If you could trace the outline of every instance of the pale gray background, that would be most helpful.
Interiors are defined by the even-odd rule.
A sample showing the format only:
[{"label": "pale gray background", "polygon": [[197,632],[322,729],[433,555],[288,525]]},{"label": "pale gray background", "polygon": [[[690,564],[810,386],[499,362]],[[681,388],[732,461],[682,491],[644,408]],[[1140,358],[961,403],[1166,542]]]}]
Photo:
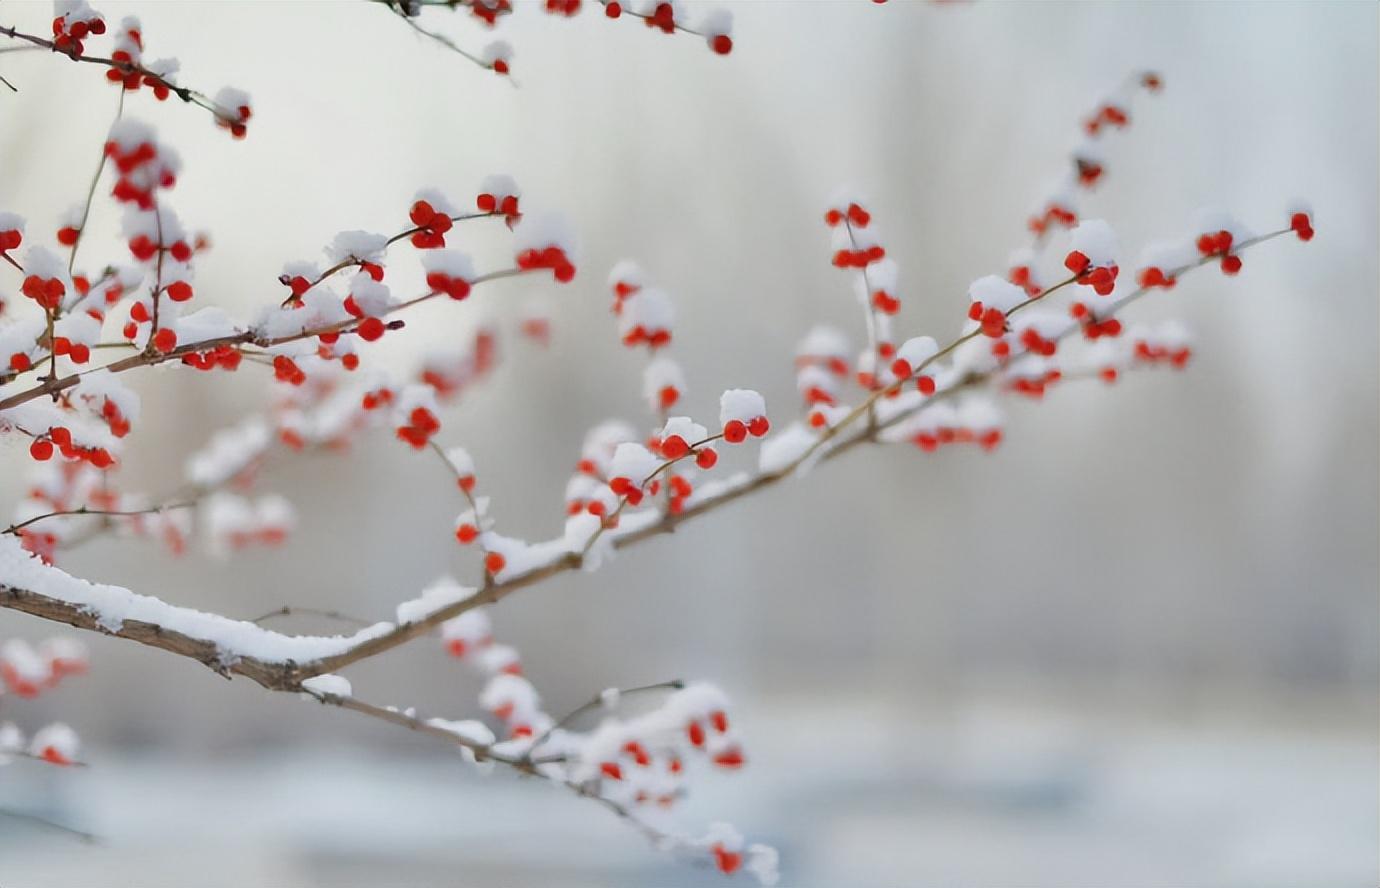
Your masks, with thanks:
[{"label": "pale gray background", "polygon": [[[1110,143],[1108,180],[1087,208],[1114,223],[1127,250],[1182,229],[1200,205],[1223,205],[1259,227],[1273,226],[1295,194],[1312,199],[1319,235],[1310,246],[1284,239],[1249,255],[1239,279],[1198,274],[1135,315],[1185,318],[1199,337],[1191,370],[1058,390],[1041,406],[1016,405],[1000,452],[863,452],[631,552],[596,575],[565,578],[505,601],[493,618],[557,710],[606,685],[691,675],[715,678],[737,697],[753,767],[703,786],[686,824],[724,815],[782,847],[787,885],[1371,885],[1376,878],[1377,506],[1377,6],[1363,3],[1147,4],[735,3],[737,50],[729,57],[590,12],[567,22],[522,4],[505,25],[520,90],[415,37],[382,9],[360,3],[140,4],[149,56],[179,55],[188,85],[249,89],[256,108],[249,140],[233,143],[199,112],[131,96],[129,113],[153,121],[188,161],[172,200],[189,225],[210,227],[218,248],[198,264],[198,298],[244,313],[272,297],[283,260],[310,256],[340,228],[396,229],[417,186],[468,194],[486,172],[515,174],[527,205],[566,211],[581,236],[580,277],[565,289],[534,280],[485,288],[466,306],[440,305],[394,347],[464,340],[479,316],[510,322],[532,295],[553,305],[555,345],[544,355],[505,339],[503,367],[448,416],[446,435],[475,453],[505,531],[536,538],[558,531],[561,488],[585,427],[609,415],[640,419],[639,358],[618,348],[602,280],[614,261],[635,256],[679,302],[676,354],[691,377],[690,409],[707,415],[723,387],[753,385],[783,419],[795,402],[789,359],[798,336],[817,319],[860,332],[848,280],[829,266],[821,210],[837,183],[866,191],[907,285],[903,329],[950,336],[971,278],[1002,269],[1030,208],[1065,157],[1086,106],[1130,68],[1163,70],[1166,92],[1136,103],[1132,130]],[[669,866],[610,817],[504,775],[477,782],[433,744],[263,692],[149,650],[93,638],[94,675],[8,714],[30,725],[61,716],[83,732],[92,768],[75,774],[18,766],[0,772],[0,807],[39,811],[101,833],[104,845],[85,849],[0,819],[0,881],[9,884],[716,884],[713,874]],[[266,480],[298,502],[304,526],[291,547],[222,565],[198,556],[175,562],[143,546],[93,546],[66,562],[71,571],[232,615],[249,616],[288,601],[383,617],[441,571],[477,569],[446,533],[457,502],[434,465],[377,436],[348,460],[314,456],[278,460]],[[41,225],[80,196],[116,98],[95,69],[29,54],[0,59],[21,93],[0,95],[0,203]],[[257,407],[262,379],[249,367],[236,378],[148,373],[140,452],[125,475],[156,492],[205,433]],[[457,716],[473,710],[474,682],[425,643],[353,670],[360,694]],[[48,4],[0,3],[0,21],[46,30]],[[490,268],[507,248],[497,232],[466,231],[459,239]],[[112,254],[115,211],[100,204],[86,258]],[[461,16],[427,18],[476,49],[486,37]],[[50,627],[0,613],[0,633],[43,637]],[[0,475],[7,503],[23,487],[16,450]]]}]

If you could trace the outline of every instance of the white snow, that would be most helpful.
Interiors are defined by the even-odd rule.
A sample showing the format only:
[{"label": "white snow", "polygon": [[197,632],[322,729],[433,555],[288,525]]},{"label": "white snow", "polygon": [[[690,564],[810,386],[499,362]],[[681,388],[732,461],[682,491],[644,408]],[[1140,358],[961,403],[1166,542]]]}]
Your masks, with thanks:
[{"label": "white snow", "polygon": [[178,606],[116,586],[93,583],[71,576],[31,555],[11,536],[0,537],[0,585],[63,602],[91,615],[107,631],[118,632],[126,621],[146,622],[215,646],[224,663],[247,657],[270,663],[305,663],[343,653],[363,642],[387,634],[395,626],[381,621],[350,636],[288,636],[264,628],[256,624]]}]

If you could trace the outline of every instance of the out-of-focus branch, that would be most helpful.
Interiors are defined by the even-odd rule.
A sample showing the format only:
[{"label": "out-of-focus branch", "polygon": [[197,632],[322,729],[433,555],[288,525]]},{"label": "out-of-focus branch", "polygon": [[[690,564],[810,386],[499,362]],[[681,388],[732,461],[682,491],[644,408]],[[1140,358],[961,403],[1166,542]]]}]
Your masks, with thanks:
[{"label": "out-of-focus branch", "polygon": [[58,47],[52,40],[19,31],[14,27],[0,25],[0,35],[31,44],[36,48],[46,49],[75,61],[108,67],[124,75],[135,74],[151,85],[165,89],[183,101],[204,108],[222,120],[239,120],[239,115],[235,110],[222,108],[202,92],[175,84],[157,73],[134,62],[70,52]]}]

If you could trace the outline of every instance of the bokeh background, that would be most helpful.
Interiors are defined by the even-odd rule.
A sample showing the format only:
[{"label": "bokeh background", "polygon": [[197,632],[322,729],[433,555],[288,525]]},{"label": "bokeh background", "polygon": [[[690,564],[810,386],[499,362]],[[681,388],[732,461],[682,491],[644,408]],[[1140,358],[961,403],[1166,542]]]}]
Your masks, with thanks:
[{"label": "bokeh background", "polygon": [[[736,698],[752,765],[739,775],[701,780],[683,818],[688,829],[722,817],[782,849],[785,885],[1363,886],[1377,883],[1377,816],[1377,6],[1370,3],[985,3],[739,2],[731,57],[590,11],[567,22],[520,1],[501,31],[517,48],[513,86],[420,39],[381,7],[363,3],[102,3],[108,18],[140,14],[149,57],[179,55],[185,84],[247,88],[256,107],[249,139],[233,143],[199,112],[131,96],[127,113],[154,122],[187,162],[172,202],[190,225],[211,230],[217,248],[198,263],[198,298],[244,314],[279,295],[282,262],[311,257],[341,228],[396,229],[418,186],[467,195],[488,172],[513,173],[529,206],[562,210],[580,235],[580,276],[563,289],[537,279],[496,284],[462,306],[436,306],[388,344],[396,361],[467,339],[481,319],[509,331],[530,299],[550,306],[555,340],[546,352],[506,335],[500,369],[447,415],[445,437],[475,454],[504,531],[537,539],[559,532],[561,489],[584,430],[607,416],[641,420],[640,358],[617,347],[603,280],[614,261],[634,256],[679,302],[676,354],[689,373],[691,412],[709,415],[724,387],[755,386],[783,418],[795,402],[790,360],[797,337],[819,320],[862,334],[848,279],[830,267],[821,209],[839,183],[866,192],[906,284],[902,328],[944,337],[957,328],[969,280],[1003,268],[1030,208],[1064,162],[1086,107],[1132,69],[1162,70],[1166,91],[1134,106],[1132,128],[1110,143],[1107,180],[1085,208],[1113,222],[1127,250],[1185,229],[1198,206],[1224,206],[1260,229],[1275,227],[1293,196],[1312,200],[1319,236],[1307,246],[1283,239],[1249,255],[1237,280],[1201,273],[1134,309],[1139,318],[1183,317],[1198,337],[1190,369],[1057,389],[1042,404],[1011,404],[1007,443],[997,452],[863,451],[631,551],[597,574],[566,577],[505,600],[492,617],[556,712],[604,687],[682,676],[715,679]],[[671,864],[614,819],[560,793],[498,774],[482,779],[426,739],[263,691],[149,649],[92,637],[93,674],[3,715],[30,727],[61,717],[82,732],[89,768],[71,772],[20,764],[0,771],[0,808],[40,814],[99,835],[90,846],[0,816],[0,881],[7,885],[707,885],[718,874]],[[303,524],[291,546],[222,563],[197,553],[178,561],[139,544],[90,545],[65,561],[71,572],[244,618],[288,602],[381,617],[443,571],[472,578],[478,566],[449,536],[454,490],[432,462],[376,435],[351,455],[275,458],[264,481],[296,502]],[[0,203],[42,228],[80,195],[117,99],[96,70],[29,52],[0,59],[18,94],[0,94]],[[250,366],[235,377],[154,371],[141,380],[145,418],[125,475],[133,488],[164,491],[207,433],[262,407],[266,383]],[[351,670],[358,694],[456,717],[476,711],[474,679],[425,642]],[[85,256],[119,256],[116,210],[98,203]],[[503,232],[465,228],[460,241],[490,267],[504,260]],[[487,37],[463,16],[430,11],[424,21],[476,49]],[[0,21],[43,32],[49,4],[5,2]],[[10,446],[0,463],[0,495],[12,503],[23,489],[22,451]],[[0,636],[46,637],[54,628],[0,612]]]}]

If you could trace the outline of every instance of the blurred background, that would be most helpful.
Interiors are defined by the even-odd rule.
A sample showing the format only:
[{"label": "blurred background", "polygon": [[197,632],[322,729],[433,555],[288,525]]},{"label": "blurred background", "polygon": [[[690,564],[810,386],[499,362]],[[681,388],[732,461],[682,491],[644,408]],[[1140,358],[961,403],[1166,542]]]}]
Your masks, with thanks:
[{"label": "blurred background", "polygon": [[[580,236],[579,277],[565,288],[537,278],[487,286],[470,302],[431,307],[385,345],[404,364],[431,347],[466,344],[480,321],[502,327],[501,367],[446,415],[443,439],[473,452],[503,532],[540,540],[560,532],[562,488],[586,428],[610,416],[643,422],[639,356],[618,347],[603,279],[615,261],[632,256],[678,300],[675,354],[689,374],[689,411],[710,416],[724,387],[757,387],[782,421],[797,402],[790,363],[796,341],[816,321],[863,335],[848,277],[832,268],[821,214],[834,187],[850,182],[865,194],[904,280],[900,331],[952,336],[972,278],[1002,271],[1032,209],[1076,142],[1081,115],[1129,71],[1152,66],[1166,77],[1162,95],[1136,98],[1131,129],[1110,139],[1106,180],[1083,209],[1114,224],[1126,251],[1186,230],[1199,206],[1224,206],[1261,231],[1280,226],[1291,197],[1311,200],[1319,236],[1308,246],[1286,238],[1250,253],[1236,280],[1204,272],[1134,307],[1136,319],[1184,318],[1198,337],[1190,369],[1056,389],[1041,404],[1010,403],[1006,443],[996,452],[862,451],[628,552],[597,574],[567,576],[507,599],[491,615],[556,713],[606,687],[690,676],[716,680],[734,697],[751,764],[740,774],[699,780],[681,821],[691,831],[720,818],[781,849],[786,886],[1375,886],[1377,874],[1377,573],[1377,5],[1369,3],[735,3],[734,53],[717,58],[695,37],[670,38],[592,10],[560,20],[521,0],[499,33],[515,45],[514,86],[419,38],[384,8],[364,3],[100,3],[109,20],[140,14],[148,58],[177,54],[186,85],[248,89],[255,109],[248,140],[233,143],[200,112],[131,95],[126,113],[154,123],[186,160],[172,203],[190,227],[210,229],[217,248],[198,261],[198,300],[245,316],[280,293],[283,261],[313,258],[339,229],[397,230],[417,188],[432,185],[464,198],[492,171],[515,175],[526,207],[562,210]],[[82,732],[89,768],[67,772],[23,762],[0,771],[0,808],[35,813],[97,834],[92,846],[0,816],[0,881],[7,885],[712,885],[718,874],[675,864],[589,804],[501,773],[484,779],[427,739],[215,676],[199,665],[118,640],[89,637],[94,672],[31,704],[6,699],[3,714],[30,729],[58,717]],[[69,572],[245,619],[283,604],[330,607],[378,620],[444,571],[471,580],[479,564],[451,538],[455,490],[434,464],[377,433],[350,455],[273,458],[263,482],[296,502],[302,524],[290,546],[220,562],[197,552],[177,561],[143,543],[91,544],[63,562]],[[18,94],[0,94],[0,204],[42,231],[81,196],[117,99],[97,70],[30,52],[0,59]],[[265,381],[249,366],[236,375],[146,372],[143,416],[124,474],[130,489],[165,491],[208,433],[263,407]],[[455,718],[476,713],[474,678],[424,641],[349,671],[359,695]],[[115,208],[97,201],[85,261],[121,256]],[[513,333],[530,299],[550,306],[554,341],[544,352]],[[471,227],[458,240],[486,268],[506,261],[506,233]],[[465,16],[431,10],[421,21],[478,50],[489,38]],[[0,23],[45,32],[49,4],[5,2]],[[0,503],[23,491],[23,453],[10,444],[0,471]],[[0,637],[45,638],[56,628],[0,612]],[[304,619],[286,629],[334,631]]]}]

